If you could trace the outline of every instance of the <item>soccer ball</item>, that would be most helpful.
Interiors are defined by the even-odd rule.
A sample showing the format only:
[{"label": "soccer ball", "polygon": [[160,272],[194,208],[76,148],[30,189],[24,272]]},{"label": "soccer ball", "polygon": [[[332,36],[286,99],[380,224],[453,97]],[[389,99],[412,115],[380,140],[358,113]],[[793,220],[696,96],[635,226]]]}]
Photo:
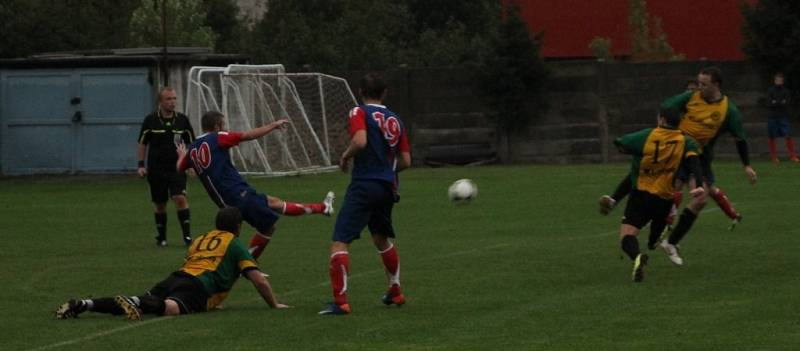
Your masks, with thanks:
[{"label": "soccer ball", "polygon": [[459,179],[450,186],[448,190],[448,196],[450,200],[454,202],[461,203],[468,202],[477,196],[478,192],[477,186],[472,180],[468,179]]}]

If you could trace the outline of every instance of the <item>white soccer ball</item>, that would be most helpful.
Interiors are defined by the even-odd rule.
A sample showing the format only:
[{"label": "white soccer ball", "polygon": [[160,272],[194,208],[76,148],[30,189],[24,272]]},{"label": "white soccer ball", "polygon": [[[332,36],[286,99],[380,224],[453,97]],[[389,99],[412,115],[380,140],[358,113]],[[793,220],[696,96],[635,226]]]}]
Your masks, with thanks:
[{"label": "white soccer ball", "polygon": [[448,196],[451,201],[459,203],[468,202],[476,197],[478,193],[478,189],[476,184],[472,180],[468,179],[459,179],[450,186],[448,190]]}]

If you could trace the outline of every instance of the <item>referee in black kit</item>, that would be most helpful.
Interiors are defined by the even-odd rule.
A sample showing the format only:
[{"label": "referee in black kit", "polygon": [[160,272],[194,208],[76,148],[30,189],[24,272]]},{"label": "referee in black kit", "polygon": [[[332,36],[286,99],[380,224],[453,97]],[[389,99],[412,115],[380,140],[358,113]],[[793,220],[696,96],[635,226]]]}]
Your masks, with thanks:
[{"label": "referee in black kit", "polygon": [[140,177],[146,177],[150,187],[151,199],[154,205],[154,212],[157,231],[156,242],[157,246],[166,246],[166,228],[167,220],[166,207],[169,196],[173,199],[177,210],[177,216],[182,228],[183,240],[185,245],[190,245],[192,240],[190,229],[190,212],[186,195],[186,173],[176,171],[177,154],[176,147],[179,143],[191,144],[195,137],[192,127],[187,116],[175,111],[177,96],[175,90],[169,87],[164,87],[158,93],[158,107],[156,111],[146,116],[142,124],[137,146],[138,168],[137,172]]}]

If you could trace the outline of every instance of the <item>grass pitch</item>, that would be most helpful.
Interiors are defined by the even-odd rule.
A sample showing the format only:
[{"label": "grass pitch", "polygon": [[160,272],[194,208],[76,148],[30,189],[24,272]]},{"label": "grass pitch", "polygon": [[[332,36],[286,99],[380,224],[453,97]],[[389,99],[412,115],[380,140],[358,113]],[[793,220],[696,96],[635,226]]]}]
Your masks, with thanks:
[{"label": "grass pitch", "polygon": [[[366,235],[352,246],[350,292],[353,315],[337,317],[315,315],[331,297],[327,274],[328,250],[334,219],[321,216],[285,217],[278,222],[278,231],[261,260],[281,301],[295,307],[288,310],[270,310],[246,280],[240,280],[221,311],[173,318],[147,318],[142,322],[130,322],[120,317],[88,313],[75,320],[54,320],[51,312],[68,298],[141,293],[181,265],[184,252],[172,204],[169,210],[168,248],[154,246],[154,227],[146,182],[131,176],[49,177],[0,179],[0,237],[2,244],[0,350],[214,350],[336,350],[340,349],[389,350],[793,350],[800,346],[798,276],[800,165],[756,163],[760,184],[750,187],[738,163],[717,162],[717,180],[744,216],[743,223],[729,233],[727,219],[711,202],[682,244],[685,267],[673,267],[661,252],[652,252],[645,283],[630,282],[631,261],[622,258],[617,236],[622,205],[608,217],[599,216],[595,200],[611,190],[627,170],[627,164],[597,165],[413,169],[401,174],[401,202],[394,208],[402,277],[408,304],[401,308],[384,306],[378,301],[386,287],[381,262]],[[319,201],[330,188],[342,199],[349,178],[341,173],[299,177],[249,180],[259,191],[294,201]],[[215,209],[196,179],[190,179],[189,198],[195,235],[211,229]],[[471,178],[480,186],[479,198],[469,205],[457,206],[447,201],[446,188],[457,178]],[[253,232],[247,225],[242,237],[247,241]],[[639,236],[644,249],[646,236]]]}]

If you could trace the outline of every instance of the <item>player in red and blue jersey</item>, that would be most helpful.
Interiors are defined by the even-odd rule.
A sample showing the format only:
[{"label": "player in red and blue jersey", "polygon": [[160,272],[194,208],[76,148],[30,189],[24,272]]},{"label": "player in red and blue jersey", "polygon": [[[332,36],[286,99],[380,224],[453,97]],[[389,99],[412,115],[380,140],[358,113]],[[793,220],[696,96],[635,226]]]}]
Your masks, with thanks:
[{"label": "player in red and blue jersey", "polygon": [[204,133],[195,140],[188,149],[184,147],[178,147],[179,158],[176,166],[180,172],[192,167],[201,181],[210,197],[220,208],[229,207],[238,207],[242,213],[243,219],[257,230],[250,243],[250,251],[257,260],[269,242],[274,231],[274,225],[278,218],[277,211],[284,215],[295,216],[307,214],[322,214],[329,216],[333,214],[334,193],[329,191],[322,203],[304,204],[284,201],[279,198],[260,194],[245,181],[231,162],[229,149],[244,141],[256,139],[284,126],[289,120],[282,119],[246,132],[224,131],[224,117],[220,112],[212,111],[202,115],[201,123]]},{"label": "player in red and blue jersey", "polygon": [[350,144],[341,157],[339,164],[343,172],[348,172],[350,160],[353,159],[352,178],[334,228],[329,271],[334,299],[320,314],[341,315],[351,313],[347,298],[347,278],[349,274],[349,245],[359,237],[362,230],[368,226],[374,244],[382,259],[390,286],[381,301],[387,305],[404,305],[405,299],[400,287],[399,272],[399,259],[396,247],[390,239],[395,237],[391,216],[393,205],[399,201],[398,190],[399,182],[397,173],[411,166],[411,158],[407,130],[396,114],[382,104],[388,90],[381,76],[374,74],[368,74],[361,79],[360,93],[363,104],[351,109],[349,116]]}]

